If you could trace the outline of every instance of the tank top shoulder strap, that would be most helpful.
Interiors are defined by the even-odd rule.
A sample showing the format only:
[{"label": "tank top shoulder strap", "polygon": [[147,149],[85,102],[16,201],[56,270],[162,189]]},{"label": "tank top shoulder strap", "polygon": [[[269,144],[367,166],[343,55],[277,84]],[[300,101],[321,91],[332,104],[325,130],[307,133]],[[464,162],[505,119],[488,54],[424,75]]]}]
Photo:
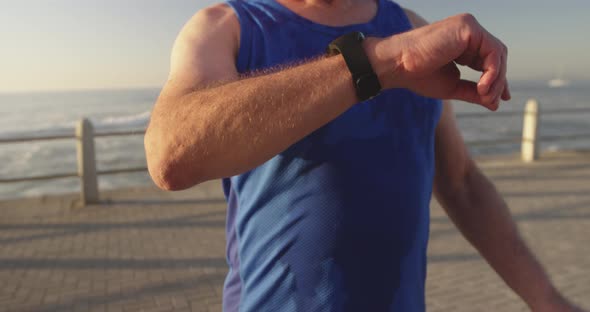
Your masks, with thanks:
[{"label": "tank top shoulder strap", "polygon": [[252,33],[256,22],[250,8],[245,0],[230,0],[225,3],[233,9],[240,24],[240,35],[238,55],[236,62],[236,66],[239,72],[242,73],[247,71],[249,67],[250,52],[252,51],[253,37]]}]

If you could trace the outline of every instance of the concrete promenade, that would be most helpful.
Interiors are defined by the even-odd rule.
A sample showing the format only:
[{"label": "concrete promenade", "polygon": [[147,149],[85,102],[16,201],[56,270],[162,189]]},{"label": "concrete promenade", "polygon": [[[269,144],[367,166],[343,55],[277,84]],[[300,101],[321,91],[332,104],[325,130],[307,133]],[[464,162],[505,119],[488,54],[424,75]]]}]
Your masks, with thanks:
[{"label": "concrete promenade", "polygon": [[[76,208],[75,196],[51,197],[0,203],[0,311],[221,311],[221,292],[226,269],[224,246],[225,205],[218,182],[211,182],[185,192],[170,194],[151,189],[105,192],[103,204],[82,209]],[[560,289],[570,298],[590,310],[590,153],[546,153],[538,163],[525,165],[511,158],[479,159],[479,164],[495,183],[507,200],[523,234]],[[527,311],[526,307],[501,281],[457,232],[437,204],[433,202],[427,293],[428,311]]]}]

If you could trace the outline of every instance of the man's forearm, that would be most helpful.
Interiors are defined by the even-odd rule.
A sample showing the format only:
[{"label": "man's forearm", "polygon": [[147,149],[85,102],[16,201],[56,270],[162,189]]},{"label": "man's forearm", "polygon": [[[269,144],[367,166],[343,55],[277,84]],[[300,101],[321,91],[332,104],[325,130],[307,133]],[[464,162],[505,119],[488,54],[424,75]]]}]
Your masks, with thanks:
[{"label": "man's forearm", "polygon": [[[493,185],[475,166],[467,175],[463,189],[455,194],[438,198],[446,211],[462,233],[483,256],[493,268],[516,293],[532,307],[544,304],[558,296],[543,268],[528,248],[521,237],[505,203]],[[442,193],[449,194],[449,192],[439,192]]]},{"label": "man's forearm", "polygon": [[357,101],[350,74],[342,57],[320,59],[310,63],[269,74],[253,77],[190,93],[181,98],[166,98],[165,91],[155,108],[146,139],[148,161],[166,160],[172,164],[150,166],[167,170],[164,172],[151,172],[156,181],[173,181],[174,185],[165,186],[171,189],[181,189],[209,179],[230,176],[246,171],[264,162],[344,112]]}]

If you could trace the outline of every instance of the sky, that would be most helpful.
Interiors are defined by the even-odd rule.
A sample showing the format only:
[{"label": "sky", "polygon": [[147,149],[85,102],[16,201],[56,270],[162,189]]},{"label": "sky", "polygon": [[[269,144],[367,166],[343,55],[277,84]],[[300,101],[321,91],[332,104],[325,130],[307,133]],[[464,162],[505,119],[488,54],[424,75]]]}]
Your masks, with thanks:
[{"label": "sky", "polygon": [[[56,90],[160,87],[165,82],[168,72],[170,51],[175,38],[182,26],[196,11],[216,2],[211,0],[34,0],[0,0],[0,92],[52,91]],[[590,16],[590,0],[498,0],[494,1],[440,0],[399,0],[400,4],[415,11],[431,22],[465,11],[474,14],[481,24],[506,43],[509,48],[509,76],[511,80],[546,80],[560,75],[569,80],[590,80]]]}]

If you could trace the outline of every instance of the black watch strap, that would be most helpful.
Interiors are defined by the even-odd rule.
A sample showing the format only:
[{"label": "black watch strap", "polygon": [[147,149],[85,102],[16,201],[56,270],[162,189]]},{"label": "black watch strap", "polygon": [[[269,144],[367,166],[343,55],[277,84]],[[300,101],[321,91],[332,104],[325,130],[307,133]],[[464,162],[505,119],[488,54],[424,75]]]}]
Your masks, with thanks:
[{"label": "black watch strap", "polygon": [[363,33],[359,32],[352,32],[336,39],[328,45],[328,55],[335,55],[342,54],[343,57],[352,75],[353,80],[358,98],[362,101],[367,100],[379,94],[382,88],[377,76],[374,71],[362,45],[365,37]]}]

